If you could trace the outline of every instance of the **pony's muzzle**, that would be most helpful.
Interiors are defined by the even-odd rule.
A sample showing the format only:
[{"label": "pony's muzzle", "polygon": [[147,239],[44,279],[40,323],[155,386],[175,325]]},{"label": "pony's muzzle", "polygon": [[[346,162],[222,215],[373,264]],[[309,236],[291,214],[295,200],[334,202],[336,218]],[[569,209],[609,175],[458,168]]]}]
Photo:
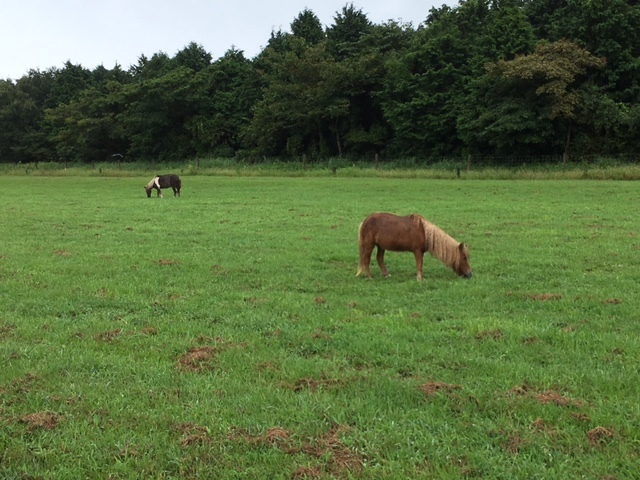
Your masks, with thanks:
[{"label": "pony's muzzle", "polygon": [[473,275],[474,274],[471,271],[467,273],[464,273],[462,276],[467,279],[470,279]]}]

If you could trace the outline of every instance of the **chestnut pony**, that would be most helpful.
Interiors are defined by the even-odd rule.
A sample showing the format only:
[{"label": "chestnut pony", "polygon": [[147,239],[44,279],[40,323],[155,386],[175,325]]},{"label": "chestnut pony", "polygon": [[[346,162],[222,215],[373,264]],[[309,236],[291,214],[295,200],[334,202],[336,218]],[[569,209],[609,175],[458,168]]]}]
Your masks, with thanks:
[{"label": "chestnut pony", "polygon": [[370,268],[370,261],[374,246],[377,247],[377,261],[384,276],[390,276],[384,262],[384,254],[386,250],[404,252],[412,252],[415,257],[417,272],[417,280],[421,281],[423,277],[423,255],[427,251],[434,257],[449,267],[461,277],[468,278],[472,277],[472,270],[469,263],[469,254],[468,249],[463,243],[459,243],[439,228],[417,214],[413,214],[406,216],[398,216],[388,213],[372,213],[360,225],[358,234],[359,252],[359,265],[356,276],[364,273],[366,277],[371,277]]},{"label": "chestnut pony", "polygon": [[151,196],[153,189],[157,189],[157,196],[162,198],[161,189],[168,188],[172,188],[175,197],[176,196],[180,197],[181,181],[178,175],[172,174],[165,175],[160,175],[155,177],[144,187],[148,197],[152,197]]}]

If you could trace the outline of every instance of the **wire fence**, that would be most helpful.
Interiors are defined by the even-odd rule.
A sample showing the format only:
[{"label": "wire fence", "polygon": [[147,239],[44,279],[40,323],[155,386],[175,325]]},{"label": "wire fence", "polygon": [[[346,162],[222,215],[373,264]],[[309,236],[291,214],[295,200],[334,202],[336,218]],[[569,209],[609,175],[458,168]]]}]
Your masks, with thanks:
[{"label": "wire fence", "polygon": [[355,159],[348,157],[314,158],[310,159],[306,157],[279,159],[262,157],[241,159],[235,158],[199,158],[158,161],[143,161],[124,158],[109,158],[104,161],[84,162],[40,162],[15,164],[11,163],[0,163],[0,173],[32,173],[72,169],[91,170],[98,174],[108,170],[140,172],[167,170],[176,170],[184,173],[195,172],[211,169],[237,169],[257,167],[288,170],[326,169],[335,170],[349,167],[356,168],[373,168],[382,170],[395,169],[423,169],[469,171],[493,168],[520,169],[538,169],[553,170],[583,168],[602,168],[631,165],[635,166],[640,165],[640,154],[612,154],[608,155],[578,155],[565,157],[561,155],[537,156],[493,156],[489,155],[445,156],[395,158],[377,155]]}]

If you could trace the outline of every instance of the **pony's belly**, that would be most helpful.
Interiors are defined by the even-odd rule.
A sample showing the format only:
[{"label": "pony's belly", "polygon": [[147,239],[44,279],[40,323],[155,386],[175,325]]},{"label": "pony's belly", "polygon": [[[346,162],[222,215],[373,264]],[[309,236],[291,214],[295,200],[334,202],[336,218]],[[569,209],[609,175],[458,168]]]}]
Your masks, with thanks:
[{"label": "pony's belly", "polygon": [[418,245],[410,243],[401,242],[395,241],[389,241],[385,242],[377,242],[378,246],[386,250],[396,252],[411,252],[420,250],[424,251],[424,248],[422,248]]}]

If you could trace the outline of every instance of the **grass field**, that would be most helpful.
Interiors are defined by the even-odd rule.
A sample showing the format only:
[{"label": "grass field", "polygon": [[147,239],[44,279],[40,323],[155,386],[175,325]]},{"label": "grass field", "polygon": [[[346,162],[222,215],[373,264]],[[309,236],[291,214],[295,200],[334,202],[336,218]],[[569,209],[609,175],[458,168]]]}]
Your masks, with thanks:
[{"label": "grass field", "polygon": [[[619,479],[640,478],[640,321],[638,291],[640,280],[640,190],[636,182],[444,180],[376,178],[301,178],[184,176],[182,198],[147,199],[142,187],[150,178],[53,177],[13,176],[1,188],[0,227],[0,477],[9,479],[142,478],[292,478],[382,478]],[[357,259],[356,231],[361,220],[373,211],[421,214],[470,248],[474,278],[464,281],[433,258],[425,258],[425,281],[417,282],[412,254],[388,253],[385,259],[392,276],[384,280],[372,261],[373,280],[355,278]]]}]

